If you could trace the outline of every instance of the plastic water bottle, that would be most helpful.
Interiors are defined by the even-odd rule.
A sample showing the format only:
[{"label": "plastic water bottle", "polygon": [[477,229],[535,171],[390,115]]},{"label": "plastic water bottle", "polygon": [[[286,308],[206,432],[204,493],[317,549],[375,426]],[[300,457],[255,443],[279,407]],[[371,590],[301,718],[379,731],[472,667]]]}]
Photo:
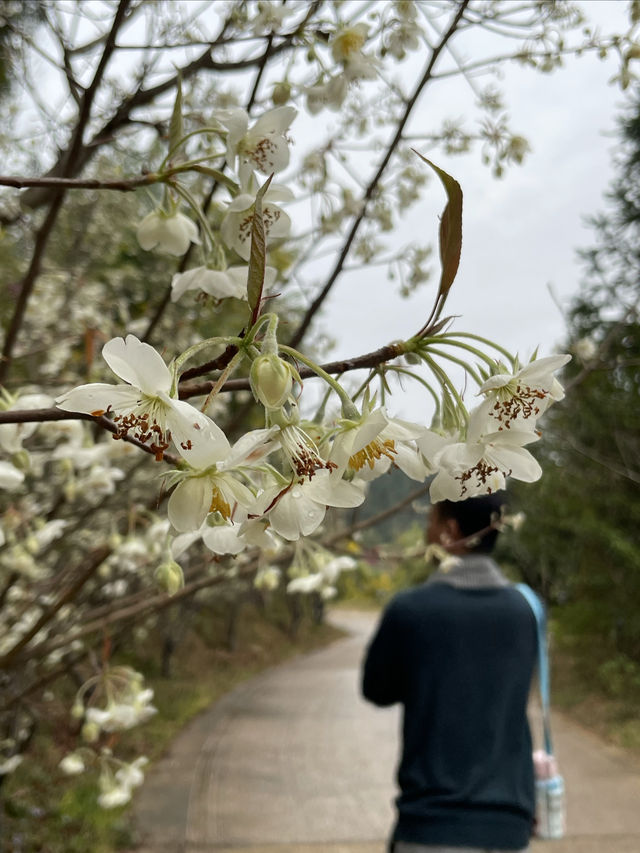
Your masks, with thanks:
[{"label": "plastic water bottle", "polygon": [[557,775],[548,781],[547,795],[548,809],[547,807],[549,839],[558,839],[564,837],[565,827],[565,808],[564,804],[565,800],[564,793],[565,795],[564,781],[561,775]]},{"label": "plastic water bottle", "polygon": [[561,775],[556,775],[547,779],[540,779],[536,781],[536,800],[537,834],[541,839],[559,839],[565,836],[564,780]]},{"label": "plastic water bottle", "polygon": [[533,758],[535,774],[537,836],[544,839],[558,839],[564,837],[565,831],[565,797],[564,780],[558,772],[558,768],[554,756],[543,750],[538,750],[533,753]]}]

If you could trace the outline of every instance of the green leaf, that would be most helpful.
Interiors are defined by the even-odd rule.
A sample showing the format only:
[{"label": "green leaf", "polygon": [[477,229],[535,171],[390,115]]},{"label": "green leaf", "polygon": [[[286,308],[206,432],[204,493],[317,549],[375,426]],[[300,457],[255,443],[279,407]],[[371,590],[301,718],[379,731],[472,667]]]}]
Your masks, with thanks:
[{"label": "green leaf", "polygon": [[177,90],[170,124],[169,141],[169,152],[176,150],[184,136],[184,132],[182,110],[182,94],[181,77],[178,75]]},{"label": "green leaf", "polygon": [[447,173],[413,149],[418,156],[437,173],[447,193],[448,201],[441,218],[439,236],[439,247],[442,270],[440,279],[438,295],[445,299],[455,279],[459,265],[462,243],[462,203],[463,195],[459,183]]},{"label": "green leaf", "polygon": [[247,290],[249,307],[252,313],[252,324],[256,322],[259,315],[264,283],[266,260],[266,235],[263,216],[262,200],[271,182],[273,175],[271,175],[257,193],[254,205],[254,211],[252,225],[251,246],[249,262]]}]

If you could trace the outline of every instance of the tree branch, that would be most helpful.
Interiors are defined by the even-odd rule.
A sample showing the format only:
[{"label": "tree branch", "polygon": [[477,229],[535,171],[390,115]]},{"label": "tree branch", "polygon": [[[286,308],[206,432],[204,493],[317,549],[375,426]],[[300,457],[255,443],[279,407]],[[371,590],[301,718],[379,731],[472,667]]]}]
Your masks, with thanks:
[{"label": "tree branch", "polygon": [[[54,189],[50,208],[36,238],[30,265],[21,283],[20,292],[6,336],[0,362],[0,385],[5,382],[12,358],[13,351],[19,331],[22,325],[28,302],[39,274],[45,250],[64,199],[64,189]],[[113,24],[92,82],[84,93],[76,127],[69,147],[61,164],[61,173],[64,178],[72,171],[81,147],[85,128],[88,122],[94,97],[114,48],[116,35],[125,18],[126,12],[131,0],[120,0]]]},{"label": "tree branch", "polygon": [[[61,421],[82,419],[91,421],[113,433],[117,432],[117,428],[109,418],[103,415],[97,417],[86,413],[66,411],[53,407],[44,409],[12,410],[0,411],[0,424]],[[405,350],[400,343],[387,345],[375,351],[353,358],[331,362],[320,366],[327,373],[337,375],[360,369],[371,369],[401,356]],[[197,384],[193,383],[179,386],[179,398],[185,399],[208,394],[215,384],[214,380]],[[218,359],[185,372],[181,378],[191,378],[214,369],[219,370],[224,368],[232,356],[225,351]],[[220,392],[250,390],[249,379],[233,379],[226,382]],[[317,374],[311,368],[302,367],[298,370],[301,378],[316,378]],[[149,453],[154,452],[148,447],[131,436],[124,439]],[[177,462],[175,458],[165,453],[165,457],[168,461]]]},{"label": "tree branch", "polygon": [[74,600],[76,595],[104,561],[111,553],[111,548],[107,546],[102,546],[90,555],[83,569],[77,572],[77,577],[60,594],[55,602],[43,612],[41,616],[11,649],[0,657],[0,669],[10,667],[20,653],[38,633],[55,615],[65,604]]},{"label": "tree branch", "polygon": [[[269,59],[274,54],[273,45],[273,32],[267,37],[267,47],[260,58],[256,78],[246,108],[249,113],[254,104],[262,77]],[[146,330],[143,340],[148,343],[154,331],[171,301],[171,286],[169,285]],[[314,0],[305,17],[290,37],[291,39],[300,32],[321,5],[321,0]],[[213,181],[202,207],[203,211],[207,213],[218,185],[217,181]],[[186,265],[192,251],[192,243],[180,262],[178,272],[182,272],[186,269]],[[228,348],[221,358],[227,357],[227,361],[221,367],[225,367],[235,353],[235,348]],[[226,168],[226,162],[220,169]]]},{"label": "tree branch", "polygon": [[[116,132],[130,122],[131,112],[149,104],[159,96],[176,87],[179,79],[186,81],[200,71],[219,71],[224,72],[246,70],[260,65],[263,60],[263,54],[257,57],[229,62],[219,62],[213,59],[212,53],[222,35],[209,44],[203,53],[164,81],[146,89],[139,88],[121,102],[110,119],[93,136],[88,142],[77,150],[73,163],[66,151],[60,154],[57,161],[48,173],[48,177],[71,176],[76,175],[84,168],[100,147],[113,138]],[[321,0],[315,0],[304,19],[293,31],[282,36],[282,42],[270,48],[269,58],[279,55],[292,47],[294,39],[313,17],[321,4]],[[35,188],[23,196],[23,203],[33,209],[37,208],[47,203],[53,190],[46,188]],[[221,33],[226,32],[229,22],[226,21]]]},{"label": "tree branch", "polygon": [[299,327],[294,334],[290,342],[291,347],[298,347],[316,314],[324,302],[340,274],[360,226],[366,216],[367,205],[373,196],[389,162],[402,137],[403,132],[413,109],[422,91],[431,78],[433,69],[441,53],[456,31],[470,0],[462,0],[449,28],[433,51],[424,73],[413,94],[406,104],[405,111],[397,126],[396,132],[375,175],[364,192],[362,209],[355,220],[331,275],[321,291],[308,309]]}]

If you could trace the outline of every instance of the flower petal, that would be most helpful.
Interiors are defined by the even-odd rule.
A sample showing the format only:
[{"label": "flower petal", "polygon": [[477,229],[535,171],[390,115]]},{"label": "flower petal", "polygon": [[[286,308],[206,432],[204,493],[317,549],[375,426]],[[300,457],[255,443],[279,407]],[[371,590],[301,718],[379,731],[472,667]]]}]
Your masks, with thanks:
[{"label": "flower petal", "polygon": [[489,450],[485,453],[486,460],[497,467],[506,474],[524,482],[536,482],[542,475],[542,470],[536,459],[525,449],[521,447],[503,447]]},{"label": "flower petal", "polygon": [[365,496],[363,490],[354,483],[350,483],[334,475],[318,471],[314,476],[304,487],[306,492],[312,499],[330,506],[341,507],[345,508],[358,506],[364,502]]},{"label": "flower petal", "polygon": [[64,411],[79,412],[90,414],[96,414],[105,412],[110,408],[115,412],[130,412],[139,404],[140,390],[129,385],[112,385],[104,383],[90,383],[75,388],[56,398],[56,406]]},{"label": "flower petal", "polygon": [[9,462],[4,460],[0,460],[0,488],[12,491],[16,489],[21,485],[25,478],[24,473],[19,470]]},{"label": "flower petal", "polygon": [[153,396],[160,391],[169,392],[171,385],[171,375],[167,366],[162,358],[152,346],[141,341],[133,335],[127,335],[126,340],[119,337],[113,338],[105,344],[102,350],[103,357],[111,369],[117,376],[142,390],[146,394]]},{"label": "flower petal", "polygon": [[240,525],[231,523],[227,525],[220,525],[208,528],[202,536],[203,541],[207,548],[218,555],[227,555],[225,554],[237,555],[247,548],[247,543],[239,536]]},{"label": "flower petal", "polygon": [[230,446],[225,434],[211,419],[186,401],[166,398],[165,402],[167,407],[166,418],[167,425],[171,432],[172,439],[179,453],[193,468],[204,469],[226,458],[230,450]]},{"label": "flower petal", "polygon": [[268,515],[273,529],[284,538],[291,541],[297,540],[301,535],[306,536],[314,532],[323,521],[326,511],[325,505],[318,503],[306,496],[303,486],[295,485],[287,493],[283,495]]},{"label": "flower petal", "polygon": [[518,374],[520,381],[528,385],[541,383],[547,385],[551,380],[551,375],[568,363],[571,359],[571,355],[567,354],[558,354],[534,360],[524,367]]},{"label": "flower petal", "polygon": [[167,507],[169,520],[175,529],[180,533],[199,530],[209,512],[212,498],[212,490],[209,478],[205,477],[191,477],[178,484],[170,496]]},{"label": "flower petal", "polygon": [[408,477],[418,482],[423,482],[427,474],[426,468],[420,455],[414,447],[399,443],[396,445],[393,463]]}]

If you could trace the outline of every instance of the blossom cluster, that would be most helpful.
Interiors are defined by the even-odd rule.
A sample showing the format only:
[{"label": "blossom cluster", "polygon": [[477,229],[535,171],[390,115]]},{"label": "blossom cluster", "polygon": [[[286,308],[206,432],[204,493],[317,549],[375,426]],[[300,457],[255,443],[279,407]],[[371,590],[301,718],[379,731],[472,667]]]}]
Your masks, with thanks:
[{"label": "blossom cluster", "polygon": [[538,420],[552,403],[562,398],[562,388],[554,375],[570,358],[562,355],[535,360],[511,373],[500,362],[479,389],[482,400],[461,427],[437,430],[390,416],[386,410],[367,398],[360,407],[344,399],[341,417],[306,422],[300,418],[292,374],[293,366],[279,356],[273,356],[274,369],[253,372],[255,399],[274,402],[274,407],[265,406],[265,428],[248,431],[232,445],[217,422],[190,403],[170,395],[173,379],[170,370],[155,349],[131,335],[107,342],[102,353],[110,367],[126,384],[93,383],[72,389],[56,399],[59,409],[96,415],[109,414],[117,427],[116,438],[130,436],[149,446],[159,460],[170,447],[182,461],[167,477],[173,488],[167,507],[168,518],[177,534],[201,531],[205,544],[218,553],[238,553],[248,547],[267,545],[266,535],[292,541],[313,534],[321,525],[328,507],[354,508],[364,502],[367,483],[396,466],[418,483],[432,477],[431,500],[459,500],[504,488],[508,477],[532,483],[541,476],[541,468],[526,446],[539,439]]},{"label": "blossom cluster", "polygon": [[133,790],[141,785],[144,779],[142,768],[149,762],[143,755],[128,763],[114,757],[109,746],[99,743],[101,735],[125,731],[149,719],[158,711],[151,703],[154,691],[143,687],[143,680],[140,674],[128,667],[106,667],[102,672],[88,680],[78,692],[72,710],[72,715],[83,720],[81,734],[84,741],[92,746],[82,746],[64,756],[59,763],[61,771],[68,775],[77,775],[97,764],[99,768],[99,790],[98,802],[101,807],[109,809],[125,804],[131,799]]}]

